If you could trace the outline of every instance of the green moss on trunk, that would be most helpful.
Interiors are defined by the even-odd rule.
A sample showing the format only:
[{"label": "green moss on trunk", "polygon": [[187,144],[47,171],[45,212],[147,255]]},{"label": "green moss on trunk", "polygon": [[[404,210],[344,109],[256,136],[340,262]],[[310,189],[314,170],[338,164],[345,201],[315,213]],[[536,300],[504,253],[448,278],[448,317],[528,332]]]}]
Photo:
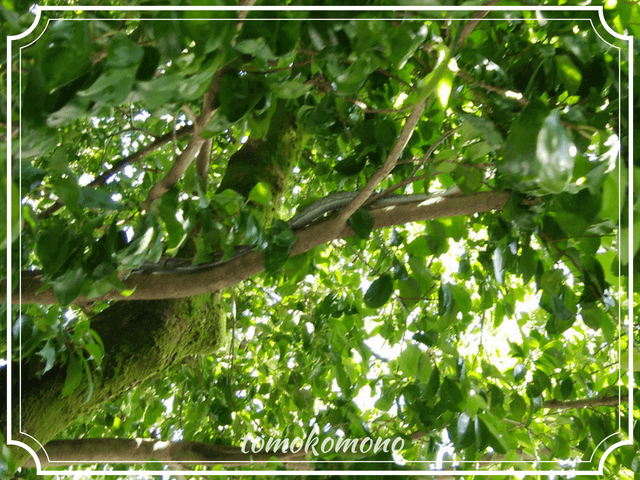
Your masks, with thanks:
[{"label": "green moss on trunk", "polygon": [[[55,369],[39,379],[23,370],[22,393],[22,434],[19,430],[19,411],[18,384],[13,387],[12,439],[24,442],[36,451],[44,444],[52,439],[79,415],[94,411],[104,402],[116,398],[143,380],[165,369],[188,355],[212,353],[225,344],[226,321],[216,293],[212,293],[184,299],[172,300],[118,302],[102,312],[92,321],[92,326],[100,335],[105,345],[105,357],[102,363],[102,373],[94,372],[94,393],[87,402],[87,380],[71,396],[63,398],[61,394],[66,374],[65,368]],[[28,459],[29,455],[23,448],[12,448],[17,467]]]}]

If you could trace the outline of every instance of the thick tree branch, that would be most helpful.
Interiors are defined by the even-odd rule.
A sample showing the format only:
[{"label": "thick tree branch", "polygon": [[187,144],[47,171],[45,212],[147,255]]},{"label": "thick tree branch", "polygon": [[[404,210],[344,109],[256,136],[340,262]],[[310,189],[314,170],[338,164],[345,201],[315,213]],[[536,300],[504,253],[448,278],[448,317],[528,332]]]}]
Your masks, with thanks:
[{"label": "thick tree branch", "polygon": [[[126,300],[181,298],[219,290],[236,284],[264,270],[263,252],[251,252],[223,264],[197,271],[166,274],[139,273],[130,275],[124,282],[127,289],[136,289],[129,297],[123,297],[119,292],[113,291],[93,300],[107,300],[111,299]],[[463,215],[468,215],[502,209],[510,197],[510,192],[483,192],[473,195],[457,194],[431,198],[424,201],[399,205],[372,210],[371,215],[375,229],[412,222]],[[293,247],[291,255],[297,255],[335,239],[355,235],[351,227],[338,216],[296,232],[299,239]],[[32,303],[51,304],[59,302],[51,289],[39,292],[42,286],[42,272],[31,272],[27,271],[22,273],[22,290],[13,294],[12,303]],[[78,296],[74,303],[83,304],[92,301]],[[2,285],[2,293],[7,288]]]},{"label": "thick tree branch", "polygon": [[[146,439],[98,438],[97,439],[57,440],[48,442],[39,453],[39,460],[42,468],[80,464],[127,463],[145,463],[152,460],[160,462],[179,462],[183,464],[200,463],[210,467],[221,465],[226,468],[247,466],[256,463],[296,461],[303,461],[306,454],[303,449],[296,453],[243,453],[240,447],[225,445],[215,445],[199,442],[182,441],[178,442],[170,442]],[[36,467],[35,461],[32,457],[25,463],[25,467]],[[287,466],[295,469],[296,465],[308,466],[307,462],[291,463]],[[267,464],[271,469],[274,463]]]},{"label": "thick tree branch", "polygon": [[572,409],[607,406],[620,406],[623,400],[617,396],[608,396],[610,397],[594,398],[570,401],[563,401],[551,400],[543,402],[543,408],[550,409],[559,410]]}]

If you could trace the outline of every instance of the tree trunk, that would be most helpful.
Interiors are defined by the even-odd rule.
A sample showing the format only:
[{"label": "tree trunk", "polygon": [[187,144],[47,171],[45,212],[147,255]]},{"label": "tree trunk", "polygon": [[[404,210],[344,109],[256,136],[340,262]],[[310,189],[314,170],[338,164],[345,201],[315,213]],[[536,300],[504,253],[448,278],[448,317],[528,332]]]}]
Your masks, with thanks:
[{"label": "tree trunk", "polygon": [[[115,399],[145,379],[169,367],[188,355],[213,353],[224,344],[226,325],[217,294],[207,294],[182,300],[166,300],[118,302],[98,314],[91,322],[91,326],[100,336],[105,346],[105,355],[102,362],[101,372],[92,371],[94,391],[90,399],[86,402],[88,381],[84,377],[79,388],[69,396],[62,398],[61,393],[66,378],[66,365],[53,369],[38,380],[25,363],[13,373],[11,430],[13,439],[24,442],[36,451],[63,430],[78,416],[96,410],[103,402]],[[16,466],[22,465],[30,456],[23,448],[12,448]],[[0,424],[7,425],[4,409],[0,415]]]}]

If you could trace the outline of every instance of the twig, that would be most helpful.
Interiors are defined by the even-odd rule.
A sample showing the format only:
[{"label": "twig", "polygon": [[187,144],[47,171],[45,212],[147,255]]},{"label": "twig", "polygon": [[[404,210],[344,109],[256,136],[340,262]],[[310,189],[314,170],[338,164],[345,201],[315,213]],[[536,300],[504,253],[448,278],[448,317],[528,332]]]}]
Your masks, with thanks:
[{"label": "twig", "polygon": [[415,182],[419,179],[426,178],[426,174],[414,179],[415,173],[420,169],[431,155],[437,146],[462,127],[459,126],[450,130],[444,134],[432,145],[418,164],[413,170],[407,179],[397,183],[369,199],[366,203],[371,203],[379,198],[388,194],[409,183]]},{"label": "twig", "polygon": [[[241,28],[243,23],[249,12],[249,10],[243,10],[238,13],[238,17],[240,21],[238,23],[237,28],[238,32]],[[252,6],[255,4],[256,0],[240,0],[239,5],[240,6]]]},{"label": "twig", "polygon": [[[170,141],[174,138],[181,138],[187,135],[193,131],[193,126],[186,126],[177,131],[173,131],[159,137],[149,145],[119,161],[107,171],[99,176],[86,186],[95,188],[103,184],[114,175],[118,173],[128,165],[141,159]],[[59,201],[57,201],[38,216],[41,220],[49,217],[64,205]]]},{"label": "twig", "polygon": [[205,188],[206,188],[207,176],[209,165],[212,147],[212,139],[208,137],[201,148],[196,160],[196,169],[197,175],[203,179]]},{"label": "twig", "polygon": [[[499,88],[476,79],[473,76],[461,69],[458,71],[458,75],[468,84],[470,82],[488,91],[494,92],[504,97],[514,101],[524,106],[528,105],[528,101],[520,92],[516,92],[511,90]],[[516,95],[508,95],[509,92],[512,92]]]},{"label": "twig", "polygon": [[616,396],[611,396],[609,397],[595,398],[571,401],[564,401],[551,400],[543,402],[543,408],[560,410],[564,409],[609,406],[616,406],[620,405],[620,398]]}]

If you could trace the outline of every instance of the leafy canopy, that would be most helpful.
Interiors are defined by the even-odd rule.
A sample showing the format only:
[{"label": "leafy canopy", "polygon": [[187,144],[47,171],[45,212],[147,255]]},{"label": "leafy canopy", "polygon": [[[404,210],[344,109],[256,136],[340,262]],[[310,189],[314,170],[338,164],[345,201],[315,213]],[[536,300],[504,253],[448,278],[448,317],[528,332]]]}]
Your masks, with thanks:
[{"label": "leafy canopy", "polygon": [[[229,348],[216,355],[193,357],[142,383],[97,411],[80,416],[60,438],[107,437],[181,439],[238,446],[244,437],[304,438],[315,423],[326,436],[404,438],[406,468],[426,469],[424,461],[471,469],[477,460],[497,460],[499,469],[595,469],[606,448],[629,436],[629,409],[601,405],[601,399],[629,395],[624,360],[631,345],[625,317],[629,302],[627,238],[635,226],[628,223],[628,135],[628,61],[624,44],[606,32],[594,12],[494,11],[471,29],[470,11],[252,12],[240,23],[235,12],[89,12],[92,20],[66,21],[55,15],[37,41],[12,59],[14,119],[21,118],[20,141],[13,141],[13,237],[2,242],[24,269],[41,268],[45,285],[53,289],[59,305],[23,305],[13,326],[13,358],[28,362],[42,375],[56,364],[68,365],[64,395],[76,395],[100,370],[102,343],[90,326],[90,317],[109,305],[104,300],[83,309],[72,305],[79,295],[92,299],[116,289],[127,296],[122,278],[146,263],[183,255],[188,245],[193,264],[209,262],[219,253],[228,258],[239,244],[265,249],[265,272],[221,293],[231,327]],[[375,229],[367,212],[360,210],[349,220],[357,234],[288,258],[296,237],[282,220],[331,192],[360,190],[384,164],[411,110],[426,96],[426,107],[396,167],[378,186],[408,193],[434,192],[456,185],[465,196],[487,191],[512,191],[504,210]],[[260,182],[245,196],[231,190],[217,191],[230,157],[257,139],[268,139],[281,105],[292,117],[304,145],[283,173],[286,183]],[[191,164],[172,189],[145,209],[140,207],[196,134],[211,141],[211,163],[204,179]],[[612,451],[605,461],[605,474],[630,479],[639,462],[634,447]],[[201,133],[191,128],[216,73],[222,71],[216,111]],[[617,28],[625,17],[638,19],[638,6],[623,2],[608,14]],[[8,31],[20,31],[30,18],[2,7]],[[365,464],[317,463],[314,468],[363,469]],[[389,453],[368,460],[388,460],[365,468],[398,468]]]}]

